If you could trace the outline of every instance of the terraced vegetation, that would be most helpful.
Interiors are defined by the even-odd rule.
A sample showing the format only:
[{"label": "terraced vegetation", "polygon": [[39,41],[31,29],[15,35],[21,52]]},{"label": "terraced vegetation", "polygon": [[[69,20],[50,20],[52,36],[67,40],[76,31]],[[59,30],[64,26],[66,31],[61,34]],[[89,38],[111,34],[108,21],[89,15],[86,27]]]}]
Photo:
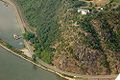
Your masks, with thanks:
[{"label": "terraced vegetation", "polygon": [[[120,54],[120,5],[115,2],[111,2],[103,7],[105,9],[103,10],[99,10],[94,6],[92,4],[88,5],[87,3],[79,1],[80,0],[14,0],[17,2],[21,9],[26,20],[29,24],[31,29],[33,29],[33,27],[37,34],[37,35],[31,33],[27,33],[24,35],[26,39],[32,43],[35,48],[35,52],[38,57],[46,62],[55,66],[62,70],[75,73],[86,74],[94,75],[97,74],[116,74],[120,72],[120,58],[119,60]],[[87,6],[87,8],[92,10],[92,13],[87,15],[81,15],[81,14],[77,12],[77,9],[82,7],[83,9],[83,6]]]}]

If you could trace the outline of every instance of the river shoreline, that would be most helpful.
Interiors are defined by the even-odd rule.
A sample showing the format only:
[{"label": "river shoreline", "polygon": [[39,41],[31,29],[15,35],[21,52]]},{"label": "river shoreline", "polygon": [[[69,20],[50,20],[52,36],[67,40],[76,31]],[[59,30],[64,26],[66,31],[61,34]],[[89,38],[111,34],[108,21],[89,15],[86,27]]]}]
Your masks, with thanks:
[{"label": "river shoreline", "polygon": [[[17,56],[18,56],[26,60],[39,67],[45,70],[49,71],[58,75],[66,79],[71,80],[75,80],[77,79],[73,79],[76,77],[83,78],[87,79],[85,78],[100,78],[100,75],[99,75],[97,76],[91,76],[93,77],[86,75],[80,75],[82,76],[79,75],[73,76],[73,78],[67,77],[68,76],[70,75],[62,74],[61,75],[60,71],[56,72],[56,70],[52,69],[48,67],[47,67],[41,63],[42,64],[38,64],[34,62],[33,61],[26,58],[16,53],[4,46],[0,44],[0,46],[1,46],[7,50],[11,52]],[[12,5],[15,10],[18,23],[22,24],[20,25],[22,33],[25,33],[25,31],[26,27],[25,29],[26,24],[21,17],[22,17],[20,13],[19,14],[19,9],[17,9],[16,5],[13,1],[9,0],[0,0],[3,1],[9,5]],[[107,77],[105,74],[106,77],[102,77],[104,78],[108,77],[109,79],[109,76],[113,77],[111,78],[115,77],[114,78],[118,75],[113,75],[111,76],[111,75],[107,75]],[[101,76],[105,76],[103,75],[102,75]],[[27,57],[28,57],[28,56],[27,55]],[[64,75],[65,75],[65,76],[64,77]],[[79,80],[79,79],[78,78],[78,80]]]},{"label": "river shoreline", "polygon": [[[0,47],[1,47],[10,52],[14,54],[14,55],[19,57],[31,63],[36,66],[45,70],[56,74],[59,75],[59,76],[69,80],[74,80],[74,79],[67,77],[66,77],[59,73],[55,72],[54,72],[46,67],[42,65],[38,64],[40,63],[35,63],[32,59],[32,58],[25,55],[26,54],[21,55],[13,51],[5,46],[1,43],[0,42]],[[26,56],[23,56],[24,55]]]}]

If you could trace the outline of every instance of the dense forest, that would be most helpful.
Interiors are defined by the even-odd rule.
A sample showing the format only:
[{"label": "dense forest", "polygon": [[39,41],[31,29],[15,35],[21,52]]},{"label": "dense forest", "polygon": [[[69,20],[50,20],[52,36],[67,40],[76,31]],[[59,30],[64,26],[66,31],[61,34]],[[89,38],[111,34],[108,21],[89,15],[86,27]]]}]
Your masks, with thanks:
[{"label": "dense forest", "polygon": [[[27,32],[24,34],[24,38],[32,43],[35,49],[35,55],[47,63],[57,67],[62,70],[75,73],[84,74],[91,74],[89,75],[98,74],[116,74],[120,72],[120,9],[119,0],[111,0],[106,4],[101,6],[94,3],[90,3],[77,0],[15,0],[20,8],[24,18],[28,23],[30,28],[35,30],[36,34],[30,33],[32,32]],[[90,13],[86,15],[83,15],[76,10],[81,9],[79,8],[90,10]]]}]

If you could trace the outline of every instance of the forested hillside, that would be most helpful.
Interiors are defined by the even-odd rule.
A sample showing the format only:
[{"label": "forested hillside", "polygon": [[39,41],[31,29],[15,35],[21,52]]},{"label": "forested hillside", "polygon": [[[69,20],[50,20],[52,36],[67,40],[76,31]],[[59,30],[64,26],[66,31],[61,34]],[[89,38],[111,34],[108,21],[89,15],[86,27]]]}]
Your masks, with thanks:
[{"label": "forested hillside", "polygon": [[[25,38],[33,43],[33,45],[35,48],[35,52],[38,57],[44,61],[62,70],[75,73],[86,74],[91,74],[89,75],[98,74],[115,74],[120,72],[120,6],[118,1],[116,0],[110,0],[110,2],[101,6],[94,3],[87,3],[82,1],[76,0],[15,0],[19,6],[25,19],[29,24],[31,29],[35,30],[37,34],[37,36],[35,36],[35,34],[29,32],[25,34]],[[77,11],[80,7],[85,9],[90,10],[90,13],[86,15],[83,15]]]}]

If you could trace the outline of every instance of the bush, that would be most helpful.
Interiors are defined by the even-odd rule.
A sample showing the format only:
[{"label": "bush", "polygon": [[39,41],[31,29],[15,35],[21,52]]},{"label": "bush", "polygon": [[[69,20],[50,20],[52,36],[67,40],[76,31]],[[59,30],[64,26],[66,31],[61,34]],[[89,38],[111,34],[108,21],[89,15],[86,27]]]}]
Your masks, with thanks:
[{"label": "bush", "polygon": [[40,58],[44,61],[49,64],[51,64],[52,60],[52,58],[53,54],[47,51],[42,51],[40,55]]},{"label": "bush", "polygon": [[34,34],[30,32],[27,32],[23,34],[24,39],[29,40],[36,37],[35,36]]}]

